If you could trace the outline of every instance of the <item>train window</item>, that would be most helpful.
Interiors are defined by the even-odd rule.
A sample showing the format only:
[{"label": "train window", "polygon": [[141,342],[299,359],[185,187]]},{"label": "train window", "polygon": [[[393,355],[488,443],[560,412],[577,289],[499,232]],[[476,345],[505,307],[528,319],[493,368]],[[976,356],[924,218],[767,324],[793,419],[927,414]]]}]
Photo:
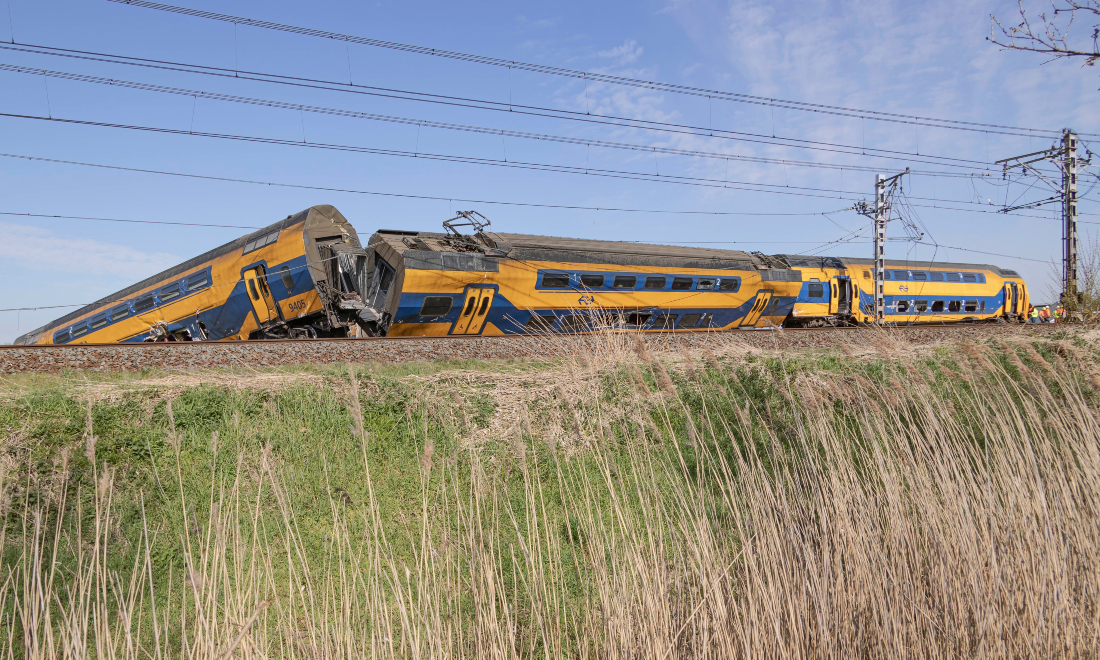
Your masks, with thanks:
[{"label": "train window", "polygon": [[253,299],[258,301],[261,298],[255,284],[255,279],[248,279],[248,288],[250,292]]},{"label": "train window", "polygon": [[111,321],[117,321],[130,315],[130,311],[128,305],[124,305],[113,309],[110,313],[110,317]]},{"label": "train window", "polygon": [[68,327],[55,333],[53,337],[53,342],[56,344],[60,344],[67,343],[71,338]]},{"label": "train window", "polygon": [[699,290],[713,290],[717,281],[713,278],[699,278],[697,282],[696,289]]},{"label": "train window", "polygon": [[947,282],[960,282],[961,280],[959,273],[945,273]]},{"label": "train window", "polygon": [[152,295],[137,299],[134,303],[135,312],[140,313],[148,310],[154,308],[154,299]]},{"label": "train window", "polygon": [[82,336],[89,332],[89,326],[85,323],[72,327],[72,337],[74,338]]},{"label": "train window", "polygon": [[889,280],[891,279],[891,275],[889,270],[884,270],[883,273],[883,279],[885,280]]},{"label": "train window", "polygon": [[958,312],[962,309],[961,301],[957,300],[953,300],[948,302],[948,311],[954,313]]},{"label": "train window", "polygon": [[542,278],[542,286],[545,288],[565,288],[569,286],[569,275],[564,273],[545,273]]},{"label": "train window", "polygon": [[690,313],[682,316],[678,325],[679,328],[694,328],[698,326],[703,314],[699,313]]},{"label": "train window", "polygon": [[865,270],[863,272],[863,278],[868,280],[871,279],[870,272],[871,271]]},{"label": "train window", "polygon": [[980,313],[985,313],[986,305],[986,301],[982,300],[980,304]]},{"label": "train window", "polygon": [[687,277],[674,277],[671,288],[673,290],[690,290],[693,283],[693,278]]},{"label": "train window", "polygon": [[619,275],[614,277],[612,287],[616,289],[634,289],[637,280],[636,276]]},{"label": "train window", "polygon": [[482,303],[478,311],[477,315],[480,316],[484,315],[487,311],[489,305],[491,301],[491,297],[482,297]]},{"label": "train window", "polygon": [[981,283],[985,283],[986,281],[984,274],[977,274],[978,281]]},{"label": "train window", "polygon": [[280,274],[282,282],[288,293],[294,289],[294,283],[290,268],[286,266],[282,266],[280,269]]},{"label": "train window", "polygon": [[645,278],[644,283],[644,289],[653,289],[660,290],[665,288],[667,280],[667,278],[658,276],[650,276]]},{"label": "train window", "polygon": [[935,313],[944,312],[944,301],[939,300],[934,302],[933,300],[931,312]]},{"label": "train window", "polygon": [[590,325],[588,316],[583,314],[573,314],[567,316],[562,319],[561,327],[563,331],[569,331],[580,332],[590,330]]},{"label": "train window", "polygon": [[626,325],[641,326],[648,322],[651,314],[647,312],[633,312],[627,314],[625,319]]},{"label": "train window", "polygon": [[824,288],[823,284],[819,283],[810,283],[808,286],[808,298],[824,298]]},{"label": "train window", "polygon": [[279,233],[277,231],[266,235],[258,237],[251,241],[247,242],[241,254],[246,254],[262,248],[277,241]]},{"label": "train window", "polygon": [[453,305],[453,298],[449,296],[429,296],[424,299],[420,313],[421,316],[426,316],[435,317],[447,315],[450,311]]},{"label": "train window", "polygon": [[677,314],[660,314],[655,317],[652,329],[666,329],[675,327],[675,322],[678,316]]},{"label": "train window", "polygon": [[908,271],[901,270],[893,271],[895,281],[896,280],[903,281],[908,281],[909,277]]},{"label": "train window", "polygon": [[713,318],[713,313],[706,313],[703,317],[698,327],[711,327]]},{"label": "train window", "polygon": [[928,300],[917,300],[915,306],[915,311],[918,313],[922,313],[927,311],[928,307]]},{"label": "train window", "polygon": [[964,307],[964,311],[970,313],[976,312],[978,307],[978,301],[966,301]]},{"label": "train window", "polygon": [[944,274],[941,272],[930,272],[930,281],[934,281],[943,282],[944,280]]},{"label": "train window", "polygon": [[740,278],[734,277],[724,277],[720,280],[718,289],[721,291],[730,291],[735,292],[739,290]]},{"label": "train window", "polygon": [[463,318],[470,316],[473,311],[477,298],[476,296],[472,296],[467,299],[467,303],[465,309],[462,313]]},{"label": "train window", "polygon": [[187,279],[186,286],[189,291],[195,290],[209,286],[210,282],[207,272],[203,271],[204,272],[197,273],[191,276]]},{"label": "train window", "polygon": [[898,301],[896,306],[898,313],[905,313],[909,311],[909,301]]},{"label": "train window", "polygon": [[977,275],[968,273],[963,275],[963,281],[967,283],[977,283]]},{"label": "train window", "polygon": [[526,332],[549,332],[555,320],[555,316],[551,315],[547,315],[533,314],[525,325]]},{"label": "train window", "polygon": [[180,296],[180,285],[176,283],[162,289],[159,294],[160,301],[163,303]]},{"label": "train window", "polygon": [[924,272],[912,272],[912,279],[915,281],[928,281],[928,274]]},{"label": "train window", "polygon": [[605,277],[603,275],[587,274],[581,274],[580,279],[582,285],[588,288],[600,288],[604,286]]},{"label": "train window", "polygon": [[92,330],[96,330],[106,326],[108,322],[106,315],[103,315],[96,318],[93,318],[90,322],[90,326]]}]

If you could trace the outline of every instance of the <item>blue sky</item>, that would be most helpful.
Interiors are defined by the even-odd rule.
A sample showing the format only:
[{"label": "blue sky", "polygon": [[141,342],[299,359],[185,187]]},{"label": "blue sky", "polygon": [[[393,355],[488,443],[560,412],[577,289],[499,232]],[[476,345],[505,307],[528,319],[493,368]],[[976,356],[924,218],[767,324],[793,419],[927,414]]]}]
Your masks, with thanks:
[{"label": "blue sky", "polygon": [[[739,249],[795,254],[844,237],[868,222],[851,210],[824,216],[722,216],[603,212],[450,202],[449,198],[608,207],[755,213],[821,213],[843,209],[871,195],[874,172],[740,161],[752,156],[896,171],[964,171],[907,158],[890,159],[554,119],[150,69],[0,50],[3,64],[367,113],[731,156],[729,160],[585,146],[231,103],[0,70],[0,112],[438,154],[761,183],[782,187],[777,194],[247,142],[0,117],[0,153],[179,173],[445,198],[424,200],[232,183],[0,157],[1,212],[262,226],[320,202],[336,205],[365,236],[378,227],[436,231],[452,211],[474,208],[490,217],[498,231],[658,242],[727,242]],[[1003,52],[986,42],[990,13],[1014,18],[1013,2],[712,2],[562,3],[326,2],[176,0],[187,7],[353,35],[581,70],[804,102],[1036,128],[1100,132],[1096,110],[1098,75],[1074,62],[1044,63],[1040,56]],[[0,14],[0,40],[397,89],[987,162],[1049,146],[1051,139],[918,127],[589,82],[278,32],[95,0],[8,0],[11,20]],[[112,223],[0,215],[0,273],[4,308],[88,302],[244,233],[249,230]],[[1051,207],[1024,217],[916,207],[916,214],[938,244],[1038,259],[1060,258],[1060,229]],[[935,207],[940,199],[969,202],[972,210],[990,210],[1007,199],[1038,199],[1047,193],[999,180],[919,175],[904,182],[913,202]],[[888,257],[994,263],[1019,270],[1042,298],[1052,285],[1048,264],[899,242],[889,243]],[[0,342],[50,320],[65,310],[0,313]],[[824,248],[824,253],[869,257],[870,242],[858,234],[854,241]],[[828,190],[817,197],[790,195],[806,187]],[[1098,214],[1100,205],[1083,201],[1081,211]],[[891,222],[891,236],[905,234]],[[1082,223],[1083,234],[1100,227]]]}]

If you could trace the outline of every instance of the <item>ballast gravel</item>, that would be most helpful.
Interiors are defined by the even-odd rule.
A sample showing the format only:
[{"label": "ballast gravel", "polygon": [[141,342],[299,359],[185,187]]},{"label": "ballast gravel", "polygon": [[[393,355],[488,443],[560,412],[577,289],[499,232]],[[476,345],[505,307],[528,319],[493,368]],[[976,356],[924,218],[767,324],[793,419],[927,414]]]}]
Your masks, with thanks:
[{"label": "ballast gravel", "polygon": [[[82,371],[133,372],[148,368],[186,371],[213,368],[265,367],[300,364],[363,363],[369,362],[396,363],[442,360],[558,359],[572,351],[589,351],[593,342],[606,341],[606,336],[577,334],[573,335],[476,336],[464,337],[340,339],[75,345],[59,346],[0,346],[0,374]],[[884,329],[839,328],[784,330],[739,330],[709,333],[684,332],[644,333],[645,343],[654,351],[718,348],[734,343],[763,350],[793,350],[829,348],[844,344],[850,348],[892,342],[919,345],[1014,334],[1049,334],[1066,326],[1029,324],[1021,325],[923,326]]]}]

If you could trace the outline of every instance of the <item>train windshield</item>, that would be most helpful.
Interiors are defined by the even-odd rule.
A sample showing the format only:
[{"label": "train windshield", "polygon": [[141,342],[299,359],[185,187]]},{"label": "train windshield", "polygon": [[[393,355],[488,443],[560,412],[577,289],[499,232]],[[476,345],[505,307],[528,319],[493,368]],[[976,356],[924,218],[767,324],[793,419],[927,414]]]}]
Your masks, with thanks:
[{"label": "train windshield", "polygon": [[361,299],[365,299],[369,284],[368,255],[362,250],[357,248],[354,252],[350,251],[339,251],[337,257],[340,280],[340,288],[347,293],[358,293]]},{"label": "train windshield", "polygon": [[336,244],[319,245],[318,247],[328,279],[334,288],[344,294],[348,294],[365,301],[370,282],[370,273],[369,264],[372,250],[368,251],[356,246],[348,244],[334,243]]}]

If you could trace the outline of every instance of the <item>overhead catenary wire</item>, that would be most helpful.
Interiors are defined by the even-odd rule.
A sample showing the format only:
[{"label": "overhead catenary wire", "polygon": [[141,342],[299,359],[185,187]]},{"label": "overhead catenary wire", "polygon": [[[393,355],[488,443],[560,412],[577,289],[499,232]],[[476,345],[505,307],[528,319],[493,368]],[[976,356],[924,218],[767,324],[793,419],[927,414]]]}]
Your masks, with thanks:
[{"label": "overhead catenary wire", "polygon": [[764,212],[652,209],[621,207],[607,207],[493,200],[449,196],[371,191],[365,190],[226,177],[122,166],[12,154],[0,153],[0,157],[19,159],[31,161],[97,168],[120,171],[234,183],[377,196],[436,201],[450,201],[468,203],[571,210],[630,213],[764,217],[809,217],[840,212],[848,209],[820,212]]},{"label": "overhead catenary wire", "polygon": [[[54,78],[71,81],[188,97],[278,109],[406,125],[420,127],[515,138],[639,152],[648,152],[715,160],[739,159],[739,157],[725,153],[608,141],[456,123],[311,105],[168,86],[0,63],[0,71]],[[875,172],[879,170],[861,166],[851,167],[802,161],[784,161],[772,159],[773,163],[823,169],[846,169]],[[959,173],[943,173],[938,176],[959,177]],[[759,162],[763,159],[744,159]]]},{"label": "overhead catenary wire", "polygon": [[938,243],[933,243],[918,241],[913,242],[922,245],[933,246],[937,248],[941,248],[999,257],[1048,264],[1052,261],[1012,255],[982,251],[954,246],[950,246]]},{"label": "overhead catenary wire", "polygon": [[256,226],[234,225],[167,221],[125,219],[51,214],[42,214],[23,212],[0,211],[0,215],[7,216],[58,219],[70,219],[75,220],[143,224],[168,225],[192,227],[227,228],[248,229],[259,229],[263,227]]},{"label": "overhead catenary wire", "polygon": [[[397,156],[467,164],[477,164],[545,172],[567,173],[618,179],[667,183],[723,189],[759,192],[825,199],[847,199],[836,194],[827,195],[810,192],[796,192],[784,186],[769,186],[774,189],[745,186],[764,185],[664,174],[598,169],[517,161],[504,161],[499,159],[420,152],[416,153],[402,150],[303,141],[264,137],[227,134],[83,120],[46,117],[13,113],[0,113],[0,117],[5,117],[74,125],[121,129],[163,134],[213,138],[263,144],[300,147],[368,154]],[[860,193],[844,192],[849,196]]]},{"label": "overhead catenary wire", "polygon": [[[0,211],[0,215],[5,216],[51,219],[67,219],[85,221],[112,222],[137,224],[170,225],[189,227],[250,229],[256,230],[265,228],[262,226],[232,225],[144,220],[66,215]],[[820,241],[778,241],[756,240],[743,240],[739,241],[665,241],[660,244],[675,245],[708,245],[731,244],[752,245],[775,244],[815,244]],[[645,241],[622,241],[628,243],[652,243]],[[823,214],[783,214],[787,215],[803,215],[810,216]],[[746,213],[745,215],[777,215],[775,214],[756,214]]]},{"label": "overhead catenary wire", "polygon": [[[861,192],[712,179],[679,175],[604,169],[477,157],[409,151],[327,143],[322,143],[255,136],[248,136],[83,120],[45,117],[12,113],[0,113],[0,117],[5,117],[66,124],[120,129],[165,134],[222,139],[254,143],[301,147],[369,154],[395,156],[468,164],[476,164],[525,170],[593,176],[616,179],[667,183],[672,184],[824,199],[849,200],[851,196],[862,196]],[[930,201],[987,206],[963,200],[937,200],[913,197]],[[999,213],[999,211],[983,211],[979,209],[961,209],[938,205],[931,207],[950,210]],[[1017,217],[1046,217],[1017,215]]]},{"label": "overhead catenary wire", "polygon": [[[0,113],[0,117],[6,117],[69,124],[151,132],[156,133],[232,140],[254,143],[313,148],[330,150],[420,158],[450,162],[487,165],[517,169],[587,175],[625,180],[654,181],[711,188],[828,199],[848,200],[844,197],[793,191],[784,186],[771,186],[776,189],[746,187],[736,182],[671,175],[657,175],[641,172],[607,170],[515,161],[510,162],[494,159],[439,154],[417,153],[398,150],[308,142],[251,136],[245,136],[156,127],[140,126],[7,113]],[[988,213],[1001,213],[997,211],[948,207],[941,205],[923,207],[967,212]],[[1012,216],[1048,219],[1052,217],[1018,214]],[[860,195],[851,191],[843,193],[849,195]]]},{"label": "overhead catenary wire", "polygon": [[[685,150],[582,139],[441,122],[293,103],[165,86],[12,65],[0,64],[0,69],[17,73],[48,76],[63,79],[195,98],[199,96],[213,100],[304,112],[421,126],[425,125],[444,129],[558,142],[642,151],[647,151],[721,159],[727,158],[726,154],[695,152]],[[860,196],[860,192],[811,187],[749,182],[732,180],[718,182],[740,186],[752,186],[756,189],[779,188]],[[647,173],[601,170],[605,173],[651,176]],[[707,178],[674,176],[680,182],[689,180],[716,181]],[[460,157],[424,153],[423,157],[455,159]],[[541,167],[566,167],[523,162],[523,165]],[[937,200],[960,204],[975,204],[966,200]],[[496,159],[476,159],[485,162],[501,163]],[[654,173],[658,180],[669,180],[658,173]],[[396,150],[382,150],[392,155],[398,155]],[[304,136],[304,119],[302,144],[309,144]],[[586,167],[585,173],[600,171]],[[413,157],[422,157],[419,151],[413,153]],[[190,128],[186,134],[197,135]],[[913,197],[930,201],[929,198]],[[582,168],[568,168],[578,171]],[[508,164],[506,157],[502,163]]]},{"label": "overhead catenary wire", "polygon": [[[977,176],[1000,173],[1000,169],[982,161],[818,141],[691,125],[545,107],[503,103],[492,101],[343,83],[271,73],[241,72],[225,68],[174,62],[26,44],[12,45],[0,44],[0,49],[212,76],[387,98],[517,114],[587,123],[727,140],[864,157],[868,157],[974,170],[980,174],[913,170],[911,174],[922,176]],[[728,154],[728,159],[787,165],[804,164],[800,161]],[[878,172],[876,167],[809,162],[815,166],[835,169]]]},{"label": "overhead catenary wire", "polygon": [[[1012,126],[950,119],[942,119],[871,110],[865,110],[767,97],[668,83],[663,83],[601,73],[595,73],[447,50],[388,41],[229,15],[141,0],[109,0],[117,3],[180,14],[188,16],[290,33],[461,61],[531,72],[679,94],[839,116],[948,129],[1031,137],[1035,134],[1050,135],[1061,134],[1058,130]],[[1079,133],[1084,136],[1100,138],[1100,134]]]}]

